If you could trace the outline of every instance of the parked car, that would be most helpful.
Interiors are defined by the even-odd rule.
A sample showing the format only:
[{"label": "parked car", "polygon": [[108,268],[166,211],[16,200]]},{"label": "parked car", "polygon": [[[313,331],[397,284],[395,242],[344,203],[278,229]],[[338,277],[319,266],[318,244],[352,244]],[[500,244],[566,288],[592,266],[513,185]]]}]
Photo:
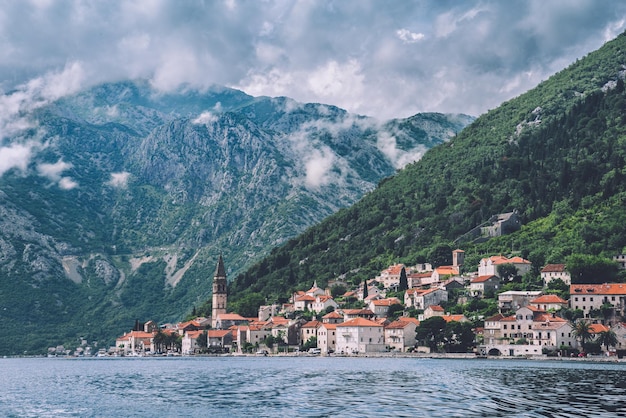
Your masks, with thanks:
[{"label": "parked car", "polygon": [[262,355],[266,356],[270,353],[267,350],[263,349],[256,351],[257,356],[258,355]]},{"label": "parked car", "polygon": [[308,350],[308,354],[313,355],[317,355],[321,354],[321,349],[319,348],[311,348]]}]

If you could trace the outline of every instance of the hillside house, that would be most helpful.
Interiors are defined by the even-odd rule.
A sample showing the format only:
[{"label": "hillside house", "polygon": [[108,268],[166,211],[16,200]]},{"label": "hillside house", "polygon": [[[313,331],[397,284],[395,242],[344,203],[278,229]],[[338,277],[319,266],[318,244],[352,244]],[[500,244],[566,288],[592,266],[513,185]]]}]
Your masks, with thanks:
[{"label": "hillside house", "polygon": [[384,289],[392,289],[396,290],[398,287],[401,273],[402,269],[405,269],[405,273],[407,273],[406,268],[403,264],[395,264],[382,271],[380,275],[375,278],[375,280],[383,284]]},{"label": "hillside house", "polygon": [[339,306],[335,300],[331,296],[325,295],[317,295],[315,299],[311,306],[310,310],[315,311],[313,312],[319,313],[326,312],[327,309],[331,307],[336,310]]},{"label": "hillside house", "polygon": [[421,289],[417,289],[409,289],[405,292],[404,303],[407,308],[413,307],[417,309],[424,309],[432,305],[437,305],[448,300],[448,292],[439,288]]},{"label": "hillside house", "polygon": [[344,316],[335,310],[327,314],[322,317],[322,322],[324,323],[328,323],[335,324],[343,322]]},{"label": "hillside house", "polygon": [[474,297],[478,297],[482,298],[488,292],[495,292],[499,288],[500,284],[500,280],[497,276],[488,274],[476,277],[470,281],[470,294]]},{"label": "hillside house", "polygon": [[556,295],[543,295],[536,298],[530,301],[529,305],[541,310],[546,311],[557,311],[563,308],[567,308],[569,304],[568,301],[565,300]]},{"label": "hillside house", "polygon": [[548,264],[542,268],[540,274],[545,287],[553,280],[558,279],[562,280],[565,284],[570,285],[571,283],[571,277],[570,273],[566,269],[566,264]]},{"label": "hillside house", "polygon": [[336,333],[337,328],[337,324],[333,323],[322,323],[317,330],[317,346],[321,351],[323,353],[330,353],[336,351],[336,341],[337,337]]},{"label": "hillside house", "polygon": [[140,353],[148,351],[152,351],[152,342],[154,337],[154,333],[141,331],[131,331],[116,339],[115,346],[121,354]]},{"label": "hillside house", "polygon": [[517,211],[506,213],[504,213],[492,216],[489,221],[492,225],[481,227],[481,237],[488,238],[497,237],[515,232],[521,228],[521,220]]},{"label": "hillside house", "polygon": [[438,305],[433,305],[429,306],[425,309],[423,314],[423,318],[426,319],[430,318],[434,316],[442,316],[446,313],[445,312],[444,308]]},{"label": "hillside house", "polygon": [[309,339],[313,337],[317,339],[318,335],[318,330],[322,324],[321,322],[316,320],[312,320],[304,324],[300,329],[300,345],[304,345]]},{"label": "hillside house", "polygon": [[373,320],[375,316],[373,312],[369,309],[344,309],[342,310],[344,317],[344,322],[357,318],[363,318]]},{"label": "hillside house", "polygon": [[336,351],[343,354],[369,353],[372,352],[382,352],[386,351],[384,336],[384,330],[382,325],[370,320],[362,318],[356,318],[336,325],[337,333]]},{"label": "hillside house", "polygon": [[413,321],[405,321],[404,318],[401,318],[384,327],[384,333],[385,343],[389,348],[390,350],[404,352],[410,347],[414,347],[416,342],[416,330],[417,324]]},{"label": "hillside house", "polygon": [[541,291],[506,291],[498,294],[498,307],[500,312],[515,311],[520,308],[524,307],[530,304],[530,301],[535,299],[539,297],[542,293]]},{"label": "hillside house", "polygon": [[407,276],[407,282],[408,288],[414,288],[423,286],[432,283],[432,276],[433,272],[431,270],[430,272],[412,273]]},{"label": "hillside house", "polygon": [[578,309],[582,310],[585,318],[591,318],[590,312],[601,308],[604,303],[609,304],[613,306],[615,316],[622,316],[625,314],[626,298],[626,284],[622,283],[607,283],[603,284],[576,284],[570,285],[570,307],[573,309]]},{"label": "hillside house", "polygon": [[501,255],[480,259],[478,270],[478,276],[492,275],[499,276],[498,267],[502,265],[509,264],[513,265],[516,269],[519,276],[522,276],[530,271],[532,267],[532,263],[531,262],[520,257],[516,257],[508,258]]},{"label": "hillside house", "polygon": [[200,347],[197,341],[200,336],[207,331],[199,330],[187,331],[184,335],[182,339],[181,346],[181,354],[186,355],[197,353],[202,347]]},{"label": "hillside house", "polygon": [[380,299],[371,301],[369,305],[369,309],[373,312],[376,317],[386,317],[391,306],[396,304],[401,305],[402,303],[398,298],[392,297],[393,298]]},{"label": "hillside house", "polygon": [[234,325],[240,325],[248,323],[250,320],[241,316],[241,315],[234,313],[227,313],[225,314],[221,314],[217,316],[215,329],[227,329]]}]

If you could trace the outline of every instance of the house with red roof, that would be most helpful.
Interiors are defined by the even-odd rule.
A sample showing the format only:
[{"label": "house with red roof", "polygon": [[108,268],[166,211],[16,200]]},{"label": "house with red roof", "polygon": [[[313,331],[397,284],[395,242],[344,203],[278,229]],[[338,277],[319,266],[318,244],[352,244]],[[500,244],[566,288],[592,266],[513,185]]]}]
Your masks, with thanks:
[{"label": "house with red roof", "polygon": [[570,273],[566,269],[566,264],[548,264],[543,267],[540,273],[542,279],[545,287],[553,280],[558,279],[562,280],[565,284],[570,285],[571,283],[571,277]]},{"label": "house with red roof", "polygon": [[434,316],[442,316],[446,313],[445,312],[444,308],[439,305],[429,305],[424,311],[423,317],[426,319],[430,318]]},{"label": "house with red roof", "polygon": [[612,306],[616,317],[625,315],[626,299],[626,283],[606,283],[604,284],[574,284],[570,285],[570,307],[573,309],[579,309],[583,311],[585,318],[591,318],[591,310],[597,310],[606,304]]},{"label": "house with red roof", "polygon": [[499,255],[481,259],[479,264],[478,271],[478,276],[494,275],[499,277],[498,266],[506,264],[512,264],[517,270],[517,275],[522,276],[531,270],[532,266],[531,262],[518,256],[510,258],[500,255]]},{"label": "house with red roof", "polygon": [[515,311],[520,308],[529,305],[531,300],[538,298],[542,293],[542,291],[507,291],[498,294],[498,307],[500,312]]},{"label": "house with red roof", "polygon": [[322,317],[322,322],[324,323],[328,323],[335,324],[340,323],[344,321],[344,316],[335,310],[327,314]]},{"label": "house with red roof", "polygon": [[494,291],[498,289],[500,285],[500,280],[498,276],[491,274],[486,275],[480,275],[470,281],[470,285],[469,289],[472,296],[477,297],[483,297],[487,292]]},{"label": "house with red roof", "polygon": [[383,326],[375,321],[363,318],[356,318],[336,325],[337,333],[336,352],[344,354],[351,354],[377,352],[382,352],[386,351]]},{"label": "house with red roof", "polygon": [[335,300],[331,296],[327,295],[319,295],[315,297],[315,301],[311,305],[311,310],[317,313],[321,313],[326,311],[330,307],[336,310],[339,306]]},{"label": "house with red roof", "polygon": [[115,346],[121,354],[140,353],[148,351],[152,351],[152,342],[154,337],[154,333],[141,331],[131,331],[116,339]]},{"label": "house with red roof", "polygon": [[386,317],[388,313],[390,307],[397,304],[402,305],[401,301],[395,297],[387,298],[383,299],[373,300],[370,302],[369,307],[376,317]]},{"label": "house with red roof", "polygon": [[304,324],[300,329],[300,345],[304,345],[311,338],[318,338],[318,329],[322,324],[322,322],[316,320],[312,320]]},{"label": "house with red roof", "polygon": [[374,312],[369,309],[343,309],[342,312],[343,312],[344,322],[352,319],[359,318],[373,319],[375,317]]},{"label": "house with red roof", "polygon": [[402,269],[405,269],[405,273],[408,273],[404,264],[395,264],[382,271],[379,276],[376,277],[375,280],[383,284],[384,289],[397,289],[399,284]]},{"label": "house with red roof", "polygon": [[385,343],[389,348],[390,350],[404,352],[409,348],[415,346],[416,340],[416,322],[412,321],[405,321],[403,317],[398,319],[384,327],[384,333]]},{"label": "house with red roof", "polygon": [[421,289],[417,289],[408,289],[405,293],[404,299],[405,307],[414,307],[417,309],[424,309],[432,305],[437,305],[448,300],[448,291],[439,288]]},{"label": "house with red roof", "polygon": [[528,305],[534,306],[545,311],[553,310],[557,311],[563,308],[567,308],[569,304],[568,301],[565,300],[556,295],[551,294],[547,295],[542,295],[530,301]]},{"label": "house with red roof", "polygon": [[321,351],[323,353],[331,353],[336,351],[336,345],[337,335],[336,337],[337,328],[336,328],[338,324],[334,323],[326,323],[321,324],[317,330],[317,346]]}]

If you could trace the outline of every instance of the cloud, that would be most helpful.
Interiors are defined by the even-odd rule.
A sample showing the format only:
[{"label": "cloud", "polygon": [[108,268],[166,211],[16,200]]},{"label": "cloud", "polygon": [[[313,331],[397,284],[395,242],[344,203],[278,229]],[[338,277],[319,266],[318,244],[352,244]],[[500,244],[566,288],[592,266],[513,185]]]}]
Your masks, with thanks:
[{"label": "cloud", "polygon": [[315,149],[309,154],[305,163],[306,176],[305,181],[307,187],[312,188],[317,188],[329,184],[332,178],[331,174],[335,160],[335,155],[329,148],[324,147],[320,149]]},{"label": "cloud", "polygon": [[128,172],[119,172],[117,173],[111,173],[111,177],[108,183],[107,184],[113,187],[118,188],[126,188],[128,184],[128,181],[130,177],[130,173]]},{"label": "cloud", "polygon": [[397,142],[395,136],[388,132],[382,131],[377,136],[377,147],[392,163],[395,169],[400,169],[407,165],[420,159],[427,150],[424,146],[420,146],[408,151],[405,151],[397,147]]},{"label": "cloud", "polygon": [[425,39],[425,34],[421,33],[415,33],[410,31],[410,30],[404,28],[396,31],[397,36],[405,43],[415,43]]},{"label": "cloud", "polygon": [[59,162],[53,164],[47,163],[42,163],[37,165],[37,170],[40,175],[47,178],[64,190],[70,190],[78,187],[78,183],[70,177],[62,176],[63,172],[72,168],[74,166],[70,163],[67,163],[61,160],[57,161]]},{"label": "cloud", "polygon": [[66,190],[70,190],[75,188],[78,187],[78,183],[69,177],[63,177],[59,180],[58,184],[61,189]]},{"label": "cloud", "polygon": [[[0,90],[11,93],[20,85],[27,92],[38,91],[44,100],[52,100],[79,87],[107,81],[146,78],[157,88],[168,91],[183,85],[201,89],[215,84],[242,88],[252,95],[284,95],[302,102],[318,102],[336,105],[353,112],[382,118],[405,117],[421,111],[460,112],[478,115],[531,88],[565,66],[597,48],[626,29],[626,3],[589,0],[480,0],[461,2],[434,0],[386,4],[373,0],[347,0],[339,2],[302,2],[293,0],[184,2],[162,0],[67,2],[39,1],[5,3],[0,12]],[[0,130],[20,129],[19,119],[10,119],[15,124],[0,123]],[[40,84],[45,74],[58,74],[56,82]],[[14,91],[11,100],[20,99]]]},{"label": "cloud", "polygon": [[206,111],[202,113],[201,113],[198,117],[191,122],[194,124],[207,124],[212,123],[218,120],[218,117],[211,112],[210,111]]},{"label": "cloud", "polygon": [[0,147],[0,177],[6,172],[14,168],[24,171],[27,169],[30,159],[33,153],[32,145],[17,144],[13,144],[5,147]]}]

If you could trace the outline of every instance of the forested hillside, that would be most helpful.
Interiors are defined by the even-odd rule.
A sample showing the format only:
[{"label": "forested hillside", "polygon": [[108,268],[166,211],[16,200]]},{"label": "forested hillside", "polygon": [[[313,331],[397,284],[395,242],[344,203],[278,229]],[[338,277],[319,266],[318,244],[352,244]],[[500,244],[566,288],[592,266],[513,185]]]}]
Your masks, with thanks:
[{"label": "forested hillside", "polygon": [[[524,94],[483,115],[451,141],[432,149],[419,161],[380,183],[376,189],[350,208],[342,210],[287,243],[233,281],[232,294],[236,307],[265,298],[270,301],[284,301],[292,289],[309,287],[315,278],[322,287],[328,280],[341,277],[356,283],[374,276],[390,263],[401,262],[409,265],[429,260],[442,248],[463,248],[466,252],[466,265],[475,266],[482,255],[517,252],[530,259],[536,268],[548,263],[563,262],[565,257],[573,253],[612,256],[623,251],[626,244],[626,96],[623,82],[626,65],[626,35],[622,35]],[[525,226],[517,233],[478,244],[463,235],[493,215],[518,209]]]}]

